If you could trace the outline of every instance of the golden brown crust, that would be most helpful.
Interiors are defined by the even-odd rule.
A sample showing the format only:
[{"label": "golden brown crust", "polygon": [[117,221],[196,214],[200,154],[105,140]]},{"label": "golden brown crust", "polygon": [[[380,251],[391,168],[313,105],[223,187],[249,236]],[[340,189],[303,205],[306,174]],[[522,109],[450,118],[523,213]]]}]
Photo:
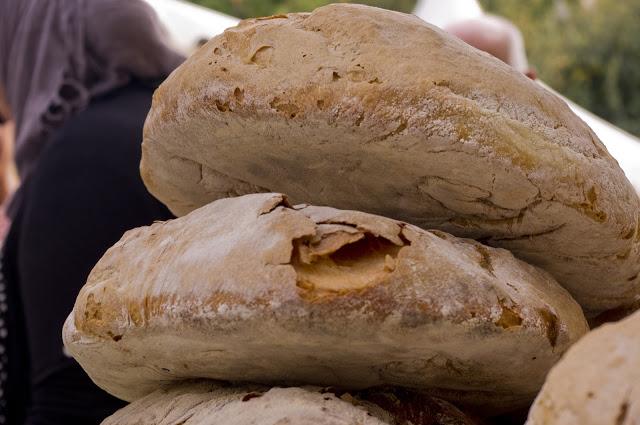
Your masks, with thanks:
[{"label": "golden brown crust", "polygon": [[96,264],[65,325],[64,344],[99,386],[119,397],[130,401],[175,381],[192,377],[268,383],[334,385],[358,389],[387,384],[426,390],[468,404],[500,409],[525,404],[533,398],[547,371],[573,342],[588,330],[581,308],[548,274],[514,258],[510,253],[438,232],[433,234],[402,222],[358,212],[311,206],[290,207],[282,194],[257,194],[220,200],[179,219],[130,231]]},{"label": "golden brown crust", "polygon": [[600,311],[631,303],[640,293],[640,239],[638,198],[621,170],[592,131],[559,99],[499,61],[472,48],[412,16],[363,6],[338,4],[320,8],[310,14],[294,14],[244,22],[212,40],[185,63],[157,90],[145,130],[141,171],[149,190],[180,215],[228,194],[270,190],[286,193],[295,201],[370,212],[410,222],[424,228],[436,228],[512,250],[519,257],[548,270],[589,310]]}]

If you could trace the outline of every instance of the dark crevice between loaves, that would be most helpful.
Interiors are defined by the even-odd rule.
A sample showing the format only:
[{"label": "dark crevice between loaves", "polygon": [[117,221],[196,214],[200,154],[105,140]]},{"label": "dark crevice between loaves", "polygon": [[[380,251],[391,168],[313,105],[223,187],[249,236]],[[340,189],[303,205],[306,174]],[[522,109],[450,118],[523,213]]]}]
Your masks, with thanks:
[{"label": "dark crevice between loaves", "polygon": [[247,394],[242,398],[242,402],[246,402],[252,399],[257,398],[258,398],[264,395],[265,394],[261,393],[252,392]]},{"label": "dark crevice between loaves", "polygon": [[[447,423],[462,425],[470,425],[475,423],[454,405],[438,398],[414,390],[395,387],[380,386],[358,391],[347,391],[334,387],[330,387],[320,390],[320,394],[330,394],[334,397],[323,397],[327,401],[335,397],[366,410],[368,415],[382,419],[386,419],[388,415],[392,417],[394,424],[435,425],[446,419]],[[383,414],[378,410],[374,406],[382,410]]]},{"label": "dark crevice between loaves", "polygon": [[556,232],[565,227],[567,223],[564,223],[553,227],[549,229],[538,232],[526,234],[522,234],[517,236],[511,237],[489,238],[486,239],[492,242],[509,241],[513,241],[531,239],[535,237],[545,236]]}]

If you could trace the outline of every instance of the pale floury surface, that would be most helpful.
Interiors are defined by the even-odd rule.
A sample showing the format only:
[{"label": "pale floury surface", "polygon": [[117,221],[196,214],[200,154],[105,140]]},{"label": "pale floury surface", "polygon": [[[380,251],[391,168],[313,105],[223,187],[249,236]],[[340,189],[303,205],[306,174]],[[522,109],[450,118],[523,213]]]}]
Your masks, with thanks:
[{"label": "pale floury surface", "polygon": [[181,383],[170,389],[157,391],[129,405],[105,420],[102,425],[261,425],[402,425],[406,424],[421,425],[474,425],[474,422],[453,406],[445,401],[428,397],[380,390],[354,396],[348,393],[338,395],[321,388],[313,387],[295,388],[270,388],[257,386],[223,387],[213,383]]},{"label": "pale floury surface", "polygon": [[133,400],[177,380],[194,377],[275,384],[311,384],[358,388],[387,384],[424,389],[448,399],[496,409],[523,405],[533,400],[549,369],[569,346],[588,330],[580,306],[545,272],[515,259],[509,252],[435,231],[431,233],[401,222],[364,213],[309,206],[290,207],[282,194],[256,194],[216,201],[182,218],[127,232],[95,266],[64,327],[66,347],[98,385],[122,399]]},{"label": "pale floury surface", "polygon": [[227,389],[205,384],[181,385],[175,389],[155,392],[135,402],[103,421],[101,425],[253,425],[258,423],[262,425],[292,424],[309,425],[384,425],[389,423],[367,415],[366,409],[360,409],[331,395],[326,397],[318,391],[307,391],[301,388],[275,388],[263,394],[251,388],[239,389],[231,388]]},{"label": "pale floury surface", "polygon": [[311,14],[296,14],[246,21],[213,39],[186,62],[157,90],[145,130],[141,171],[148,189],[180,216],[219,198],[261,191],[276,191],[288,194],[293,201],[370,212],[472,238],[511,250],[515,255],[551,272],[585,308],[597,312],[630,303],[640,294],[640,242],[638,198],[626,177],[593,132],[558,98],[498,60],[409,15],[364,6],[340,4],[319,8]]},{"label": "pale floury surface", "polygon": [[602,326],[585,336],[569,350],[561,361],[552,369],[542,390],[531,409],[527,425],[640,425],[640,311],[620,322]]}]

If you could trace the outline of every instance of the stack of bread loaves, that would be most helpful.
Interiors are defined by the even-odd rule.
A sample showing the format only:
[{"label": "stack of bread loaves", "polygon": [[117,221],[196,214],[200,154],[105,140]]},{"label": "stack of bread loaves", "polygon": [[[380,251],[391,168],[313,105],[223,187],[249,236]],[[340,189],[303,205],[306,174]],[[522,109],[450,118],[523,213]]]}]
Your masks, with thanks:
[{"label": "stack of bread loaves", "polygon": [[[104,422],[113,425],[298,424],[474,424],[450,403],[486,416],[528,406],[539,392],[550,369],[588,329],[583,309],[589,317],[635,304],[640,296],[640,232],[639,199],[617,164],[590,129],[559,99],[497,60],[466,45],[412,16],[364,6],[341,4],[320,8],[310,14],[289,14],[245,21],[209,42],[169,77],[156,93],[145,128],[141,169],[147,188],[181,218],[128,232],[99,260],[63,329],[65,346],[100,387],[132,404]],[[582,348],[575,347],[552,374],[532,412],[531,424],[588,424],[593,415],[579,413],[571,380],[594,384],[580,370]],[[614,384],[629,390],[586,398],[606,417],[623,417],[617,424],[636,424],[639,377],[620,369]],[[618,351],[599,354],[601,360],[640,367],[638,345],[625,351],[625,340],[640,330],[634,317],[615,334]]]}]

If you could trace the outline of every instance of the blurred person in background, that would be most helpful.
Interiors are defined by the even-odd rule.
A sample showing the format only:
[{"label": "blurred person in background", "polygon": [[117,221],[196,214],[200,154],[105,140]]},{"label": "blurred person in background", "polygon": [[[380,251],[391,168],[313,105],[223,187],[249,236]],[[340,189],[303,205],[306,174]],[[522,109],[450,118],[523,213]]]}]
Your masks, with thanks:
[{"label": "blurred person in background", "polygon": [[444,26],[444,30],[456,36],[475,48],[485,51],[533,79],[537,78],[534,69],[529,67],[526,55],[523,37],[519,29],[511,22],[501,17],[486,14],[479,17],[457,21]]},{"label": "blurred person in background", "polygon": [[154,89],[184,59],[165,45],[165,34],[155,14],[146,3],[138,0],[1,0],[0,5],[0,84],[6,88],[6,98],[14,117],[16,132],[16,162],[22,184],[10,203],[9,212],[12,223],[2,251],[0,281],[0,372],[0,424],[23,425],[95,425],[124,404],[95,386],[74,360],[65,355],[61,339],[62,325],[91,269],[103,254],[126,230],[172,217],[167,209],[147,193],[139,175],[142,130]]},{"label": "blurred person in background", "polygon": [[16,167],[13,158],[13,152],[15,127],[9,107],[7,103],[3,88],[0,85],[0,241],[3,240],[8,228],[8,221],[4,211],[7,201],[15,191],[19,183]]}]

